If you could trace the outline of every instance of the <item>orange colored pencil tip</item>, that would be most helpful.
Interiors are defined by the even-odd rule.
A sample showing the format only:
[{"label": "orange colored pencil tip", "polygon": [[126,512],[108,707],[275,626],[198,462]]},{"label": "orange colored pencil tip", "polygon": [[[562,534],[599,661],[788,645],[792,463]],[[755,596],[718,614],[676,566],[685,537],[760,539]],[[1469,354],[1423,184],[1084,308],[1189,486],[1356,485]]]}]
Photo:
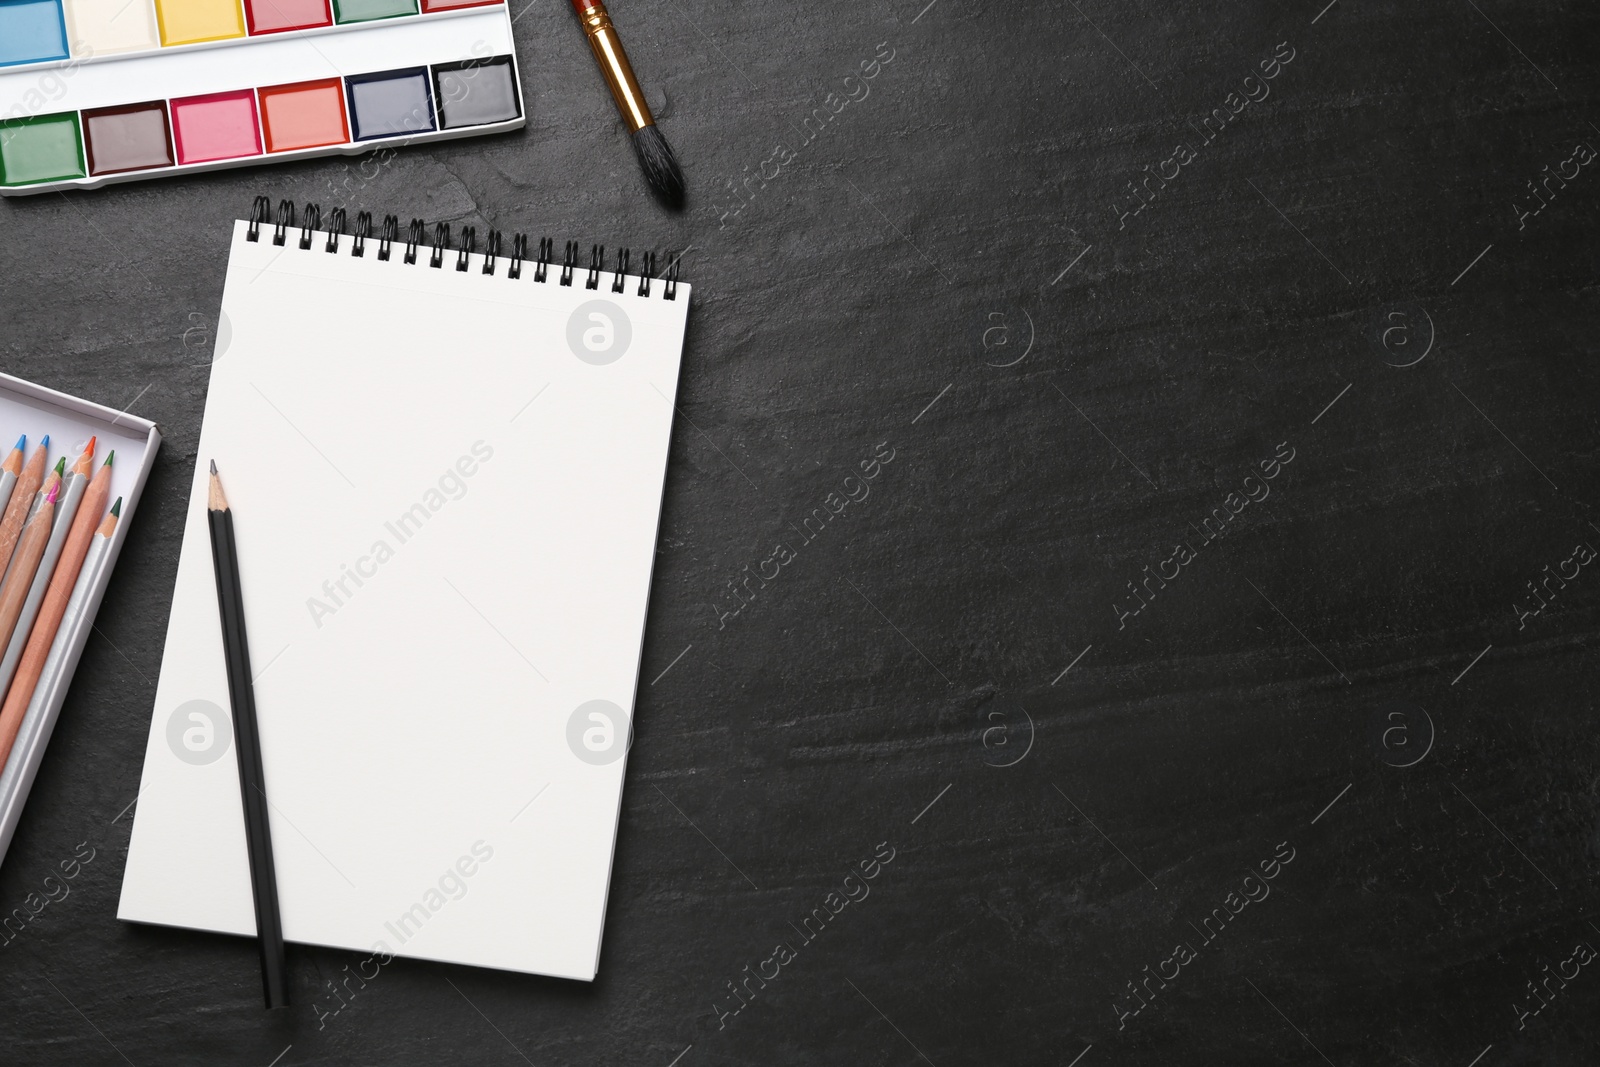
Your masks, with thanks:
[{"label": "orange colored pencil tip", "polygon": [[97,440],[97,435],[92,435],[85,447],[84,451],[92,455],[95,451]]}]

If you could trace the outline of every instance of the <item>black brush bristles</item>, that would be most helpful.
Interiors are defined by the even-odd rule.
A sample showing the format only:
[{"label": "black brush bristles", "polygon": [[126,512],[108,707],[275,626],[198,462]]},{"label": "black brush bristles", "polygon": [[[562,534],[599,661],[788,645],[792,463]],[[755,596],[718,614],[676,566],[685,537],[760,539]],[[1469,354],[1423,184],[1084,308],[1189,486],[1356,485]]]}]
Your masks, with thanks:
[{"label": "black brush bristles", "polygon": [[667,206],[675,210],[683,208],[685,198],[685,186],[682,171],[671,147],[654,124],[643,127],[632,134],[632,141],[642,169],[649,185],[660,200]]}]

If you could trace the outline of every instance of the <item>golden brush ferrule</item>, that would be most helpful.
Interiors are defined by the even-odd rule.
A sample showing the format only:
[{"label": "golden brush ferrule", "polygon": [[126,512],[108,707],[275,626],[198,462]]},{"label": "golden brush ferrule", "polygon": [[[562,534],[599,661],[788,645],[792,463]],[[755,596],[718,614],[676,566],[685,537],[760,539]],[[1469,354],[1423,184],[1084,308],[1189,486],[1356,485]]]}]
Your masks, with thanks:
[{"label": "golden brush ferrule", "polygon": [[603,75],[631,134],[655,122],[607,11],[599,0],[572,0]]}]

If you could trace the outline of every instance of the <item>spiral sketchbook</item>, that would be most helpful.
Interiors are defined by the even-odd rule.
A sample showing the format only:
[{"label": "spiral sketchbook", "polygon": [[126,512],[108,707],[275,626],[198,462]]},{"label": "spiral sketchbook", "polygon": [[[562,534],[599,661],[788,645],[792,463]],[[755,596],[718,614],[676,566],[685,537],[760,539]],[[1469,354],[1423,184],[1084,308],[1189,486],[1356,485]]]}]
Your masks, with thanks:
[{"label": "spiral sketchbook", "polygon": [[120,919],[250,936],[256,931],[206,513],[208,460],[220,468],[234,515],[285,939],[366,953],[374,968],[400,956],[591,980],[597,967],[690,291],[653,262],[568,246],[558,262],[552,241],[488,238],[386,219],[378,233],[364,213],[349,234],[342,213],[294,221],[286,204],[275,221],[236,222],[177,579],[119,908]]}]

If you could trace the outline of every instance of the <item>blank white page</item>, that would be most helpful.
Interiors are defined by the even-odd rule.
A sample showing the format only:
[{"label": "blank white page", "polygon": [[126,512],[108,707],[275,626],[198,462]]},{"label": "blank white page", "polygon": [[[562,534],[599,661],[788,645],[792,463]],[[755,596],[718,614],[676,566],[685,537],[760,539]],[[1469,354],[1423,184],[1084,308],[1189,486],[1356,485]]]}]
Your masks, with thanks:
[{"label": "blank white page", "polygon": [[489,277],[477,255],[458,273],[454,251],[431,269],[427,245],[409,265],[398,242],[388,263],[368,239],[364,257],[324,252],[324,233],[301,251],[296,228],[275,248],[268,225],[254,243],[236,223],[207,405],[120,905],[125,920],[240,934],[256,930],[205,506],[208,460],[216,460],[234,514],[284,929],[289,941],[590,980],[596,973],[690,288],[666,301],[660,279],[641,297],[635,275],[615,294],[610,271],[589,291],[583,269],[563,288],[558,264],[540,284],[529,262],[514,281],[503,256]]}]

